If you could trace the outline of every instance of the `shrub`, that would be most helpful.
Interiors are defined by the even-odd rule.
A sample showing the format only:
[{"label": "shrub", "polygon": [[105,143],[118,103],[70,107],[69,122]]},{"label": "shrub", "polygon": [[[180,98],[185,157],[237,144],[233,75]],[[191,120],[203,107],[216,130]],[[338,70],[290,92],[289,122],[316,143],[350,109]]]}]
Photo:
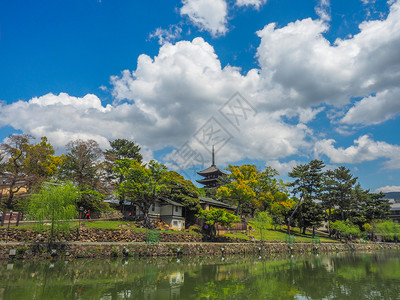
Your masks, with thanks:
[{"label": "shrub", "polygon": [[110,257],[118,257],[119,253],[117,248],[113,248],[110,255],[112,256]]},{"label": "shrub", "polygon": [[351,240],[354,238],[359,237],[361,236],[361,232],[358,226],[353,224],[349,221],[348,220],[344,221],[339,221],[339,220],[332,223],[331,224],[331,229],[335,231],[339,238],[344,238],[347,240]]},{"label": "shrub", "polygon": [[390,220],[386,220],[386,221],[375,222],[373,225],[373,229],[375,234],[377,234],[381,235],[384,240],[387,241],[392,241],[399,240],[400,236],[400,225]]}]

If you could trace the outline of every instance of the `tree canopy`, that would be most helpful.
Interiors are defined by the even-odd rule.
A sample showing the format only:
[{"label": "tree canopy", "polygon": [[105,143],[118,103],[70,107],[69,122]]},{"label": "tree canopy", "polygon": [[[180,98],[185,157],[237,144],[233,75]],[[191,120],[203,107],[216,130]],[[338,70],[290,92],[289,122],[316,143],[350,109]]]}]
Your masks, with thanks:
[{"label": "tree canopy", "polygon": [[245,212],[253,215],[257,210],[262,211],[270,209],[274,199],[274,195],[281,192],[285,192],[285,186],[281,180],[276,179],[278,172],[272,168],[268,167],[263,171],[258,171],[255,165],[248,165],[236,166],[230,165],[227,169],[230,173],[227,177],[227,182],[217,190],[217,198],[230,202],[237,207],[236,213]]},{"label": "tree canopy", "polygon": [[153,160],[150,161],[147,165],[139,163],[137,160],[131,159],[124,159],[122,160],[117,160],[114,170],[117,174],[122,174],[124,181],[118,185],[116,193],[119,195],[124,194],[127,200],[138,207],[143,214],[145,225],[149,225],[148,215],[150,206],[155,204],[155,202],[166,190],[166,178],[167,168],[163,165]]},{"label": "tree canopy", "polygon": [[38,193],[35,193],[30,196],[31,200],[29,204],[29,212],[39,223],[42,228],[45,222],[49,222],[51,227],[50,232],[50,242],[52,242],[55,234],[59,232],[66,231],[70,226],[69,220],[70,220],[78,216],[78,213],[76,203],[79,198],[79,190],[70,183],[63,183],[47,182],[42,184],[42,186]]},{"label": "tree canopy", "polygon": [[38,143],[34,143],[34,139],[32,136],[23,134],[16,134],[8,137],[5,142],[0,145],[0,175],[4,181],[4,185],[7,190],[6,208],[11,209],[16,208],[17,197],[22,195],[18,193],[23,190],[28,193],[34,188],[40,186],[41,183],[55,175],[59,167],[64,161],[64,155],[56,156],[52,145],[48,142],[46,137],[42,137]]}]

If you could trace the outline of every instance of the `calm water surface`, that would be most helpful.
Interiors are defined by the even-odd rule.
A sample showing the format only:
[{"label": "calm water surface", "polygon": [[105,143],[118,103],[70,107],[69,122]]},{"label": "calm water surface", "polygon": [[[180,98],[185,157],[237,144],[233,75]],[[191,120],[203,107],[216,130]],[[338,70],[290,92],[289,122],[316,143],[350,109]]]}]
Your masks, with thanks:
[{"label": "calm water surface", "polygon": [[400,299],[400,254],[395,252],[370,253],[296,256],[292,257],[241,257],[237,256],[208,258],[195,257],[145,259],[134,258],[124,259],[81,259],[70,261],[59,260],[53,261],[0,261],[0,299],[53,299],[187,299],[368,299]]}]

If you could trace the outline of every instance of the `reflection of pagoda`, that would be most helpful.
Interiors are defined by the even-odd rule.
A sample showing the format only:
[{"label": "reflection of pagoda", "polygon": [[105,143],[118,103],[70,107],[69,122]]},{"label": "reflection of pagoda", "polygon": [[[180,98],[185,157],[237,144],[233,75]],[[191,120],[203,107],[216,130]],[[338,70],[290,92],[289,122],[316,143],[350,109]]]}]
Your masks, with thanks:
[{"label": "reflection of pagoda", "polygon": [[212,148],[212,165],[208,168],[204,170],[198,172],[196,173],[206,178],[195,181],[202,184],[205,185],[205,188],[210,188],[217,187],[218,185],[218,178],[223,175],[228,175],[224,171],[220,170],[215,164],[214,145]]}]

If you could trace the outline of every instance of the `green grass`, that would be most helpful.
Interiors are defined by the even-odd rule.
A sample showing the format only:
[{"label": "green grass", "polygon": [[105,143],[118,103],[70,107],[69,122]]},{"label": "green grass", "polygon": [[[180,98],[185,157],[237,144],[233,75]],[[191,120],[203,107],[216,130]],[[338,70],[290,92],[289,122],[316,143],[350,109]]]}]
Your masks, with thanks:
[{"label": "green grass", "polygon": [[[286,230],[282,229],[283,230],[276,230],[271,229],[263,231],[263,241],[280,242],[286,242],[286,238],[287,234]],[[312,242],[312,234],[307,232],[306,234],[302,234],[298,228],[293,228],[292,226],[291,231],[291,235],[295,235],[295,242]],[[229,237],[233,237],[248,240],[252,237],[258,240],[261,240],[260,232],[253,230],[248,236],[242,233],[230,234],[224,234],[223,236]],[[320,238],[320,242],[339,242],[338,240],[332,239],[326,236],[316,234],[315,236]]]},{"label": "green grass", "polygon": [[[146,232],[147,229],[143,228],[139,228],[135,226],[135,222],[123,221],[93,221],[87,222],[89,221],[81,221],[81,225],[85,226],[87,228],[99,229],[108,230],[133,230],[136,232]],[[263,240],[273,242],[286,242],[286,230],[284,226],[282,230],[275,230],[271,229],[263,231]],[[291,227],[291,234],[295,236],[295,242],[312,242],[312,234],[307,232],[306,234],[302,234],[298,228]],[[225,234],[223,236],[234,238],[237,238],[245,240],[251,240],[253,237],[258,240],[262,240],[259,231],[252,230],[249,236],[243,233]],[[184,231],[164,230],[160,231],[167,234],[191,234],[198,235],[199,233],[192,231]],[[340,242],[338,241],[322,235],[316,235],[316,237],[319,237],[321,242]],[[17,228],[26,229],[35,229],[38,228],[34,225],[22,225]],[[71,228],[73,229],[78,227],[78,222],[71,223]]]},{"label": "green grass", "polygon": [[91,221],[89,222],[81,222],[86,228],[101,229],[131,229],[139,231],[140,228],[136,228],[135,224],[134,222],[124,221]]},{"label": "green grass", "polygon": [[231,238],[237,238],[245,240],[250,240],[251,238],[245,234],[243,233],[237,233],[233,234],[224,234],[223,236]]}]

